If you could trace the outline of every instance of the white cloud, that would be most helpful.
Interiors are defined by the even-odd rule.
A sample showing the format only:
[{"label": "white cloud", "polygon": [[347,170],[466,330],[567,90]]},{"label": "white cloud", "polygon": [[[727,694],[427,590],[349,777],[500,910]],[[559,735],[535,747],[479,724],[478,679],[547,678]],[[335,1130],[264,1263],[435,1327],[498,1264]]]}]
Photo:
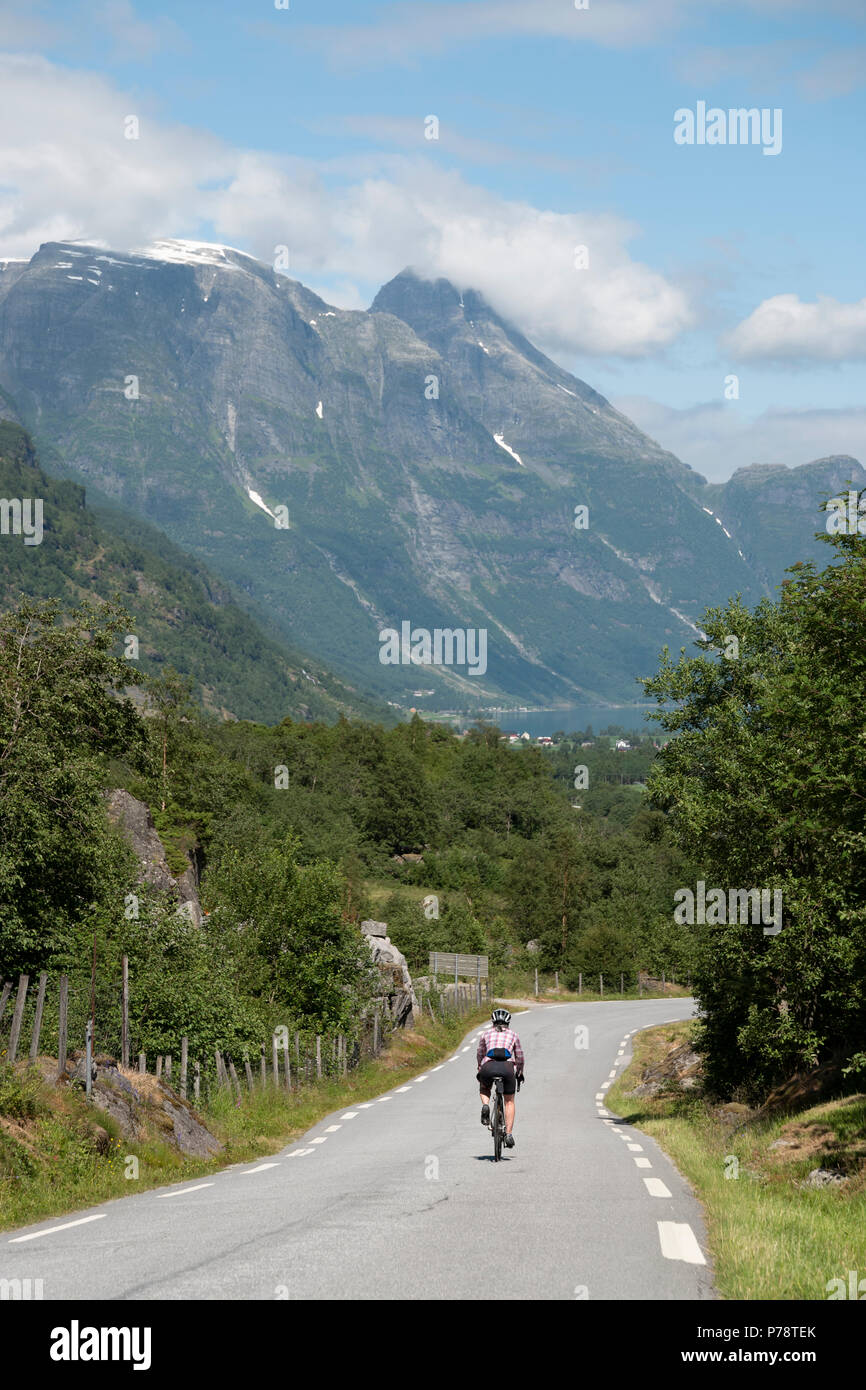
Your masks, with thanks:
[{"label": "white cloud", "polygon": [[646,397],[631,396],[615,399],[612,403],[657,441],[714,483],[727,480],[736,469],[755,463],[782,464],[791,467],[835,454],[850,454],[866,466],[866,409],[860,407],[795,410],[768,410],[756,416],[746,415],[735,403],[714,401],[679,410]]},{"label": "white cloud", "polygon": [[[789,21],[793,12],[814,10],[814,0],[706,0],[699,6],[695,0],[591,0],[587,8],[577,10],[571,0],[436,0],[414,0],[378,7],[370,24],[297,26],[285,40],[294,45],[301,41],[316,47],[329,61],[341,65],[408,63],[420,56],[446,52],[457,44],[506,38],[536,37],[595,44],[612,49],[669,44],[672,31],[694,25],[702,28],[714,9],[730,20],[732,9],[766,14],[770,19]],[[825,0],[823,10],[855,22],[864,18],[862,0]]]},{"label": "white cloud", "polygon": [[[556,213],[504,198],[472,184],[427,156],[373,155],[321,164],[241,150],[190,128],[165,125],[102,78],[57,67],[38,57],[0,57],[0,255],[29,257],[41,241],[80,238],[127,250],[164,236],[201,236],[243,247],[269,263],[277,245],[289,246],[293,277],[339,275],[354,283],[381,284],[409,263],[425,274],[442,275],[485,293],[495,308],[550,351],[642,356],[672,342],[694,320],[686,294],[663,275],[632,258],[627,247],[639,229],[619,218],[597,213]],[[140,118],[140,139],[124,139],[124,118],[133,113]],[[575,247],[589,248],[589,269],[574,269]]]},{"label": "white cloud", "polygon": [[570,0],[462,0],[444,3],[439,0],[414,0],[410,3],[379,7],[371,24],[302,26],[292,32],[291,41],[311,43],[335,63],[382,63],[410,61],[419,53],[440,53],[456,44],[477,40],[534,36],[593,43],[609,47],[626,47],[658,41],[685,13],[688,0],[617,0],[592,0],[587,8],[578,10]]},{"label": "white cloud", "polygon": [[805,303],[794,293],[775,296],[764,301],[726,337],[726,345],[730,351],[744,359],[838,362],[866,357],[866,299],[848,305],[828,296],[820,296],[815,303]]}]

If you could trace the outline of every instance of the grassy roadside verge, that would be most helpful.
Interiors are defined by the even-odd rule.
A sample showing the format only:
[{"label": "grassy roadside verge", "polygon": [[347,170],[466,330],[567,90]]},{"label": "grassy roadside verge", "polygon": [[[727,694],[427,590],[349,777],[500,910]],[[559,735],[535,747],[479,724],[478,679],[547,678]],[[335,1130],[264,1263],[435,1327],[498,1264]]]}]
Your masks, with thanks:
[{"label": "grassy roadside verge", "polygon": [[205,1175],[277,1152],[334,1110],[374,1097],[414,1077],[447,1056],[467,1032],[488,1017],[486,1008],[442,1021],[427,1019],[415,1031],[394,1035],[390,1048],[375,1061],[366,1062],[346,1077],[301,1088],[290,1095],[269,1087],[235,1099],[225,1091],[208,1107],[196,1112],[225,1148],[217,1161],[188,1158],[157,1136],[138,1143],[124,1138],[114,1118],[90,1105],[76,1089],[47,1085],[36,1071],[19,1068],[0,1071],[0,1230],[28,1224],[152,1188]]},{"label": "grassy roadside verge", "polygon": [[[693,1024],[686,1022],[649,1029],[635,1036],[634,1060],[608,1093],[606,1104],[610,1111],[655,1138],[691,1185],[704,1207],[718,1290],[725,1299],[824,1300],[840,1288],[829,1281],[849,1281],[849,1270],[866,1277],[866,1095],[852,1095],[774,1119],[752,1119],[740,1108],[712,1107],[672,1079],[654,1096],[630,1095],[648,1066],[661,1064],[673,1046],[689,1041]],[[846,1175],[846,1183],[823,1187],[801,1186],[816,1167]]]}]

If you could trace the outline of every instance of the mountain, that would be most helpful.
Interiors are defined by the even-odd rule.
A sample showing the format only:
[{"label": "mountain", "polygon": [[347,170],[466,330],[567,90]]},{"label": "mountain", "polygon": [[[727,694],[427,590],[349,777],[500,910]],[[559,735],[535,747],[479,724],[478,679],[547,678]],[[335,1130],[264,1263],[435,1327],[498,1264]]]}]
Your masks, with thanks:
[{"label": "mountain", "polygon": [[40,499],[44,526],[41,541],[26,545],[24,535],[4,534],[0,538],[0,607],[11,608],[24,596],[38,599],[57,598],[74,605],[88,598],[119,598],[134,620],[131,630],[139,639],[140,659],[132,669],[158,675],[168,665],[192,677],[204,707],[219,716],[277,722],[285,717],[332,720],[340,714],[382,718],[383,711],[333,677],[318,664],[268,637],[199,561],[183,553],[155,527],[109,510],[95,512],[86,506],[84,490],[73,482],[51,479],[39,466],[28,434],[13,423],[0,420],[0,494],[5,499]]},{"label": "mountain", "polygon": [[756,576],[770,592],[782,581],[784,569],[799,561],[813,560],[820,568],[830,562],[832,552],[814,535],[816,531],[825,532],[826,521],[820,503],[828,497],[847,494],[849,485],[859,490],[866,488],[866,472],[855,458],[843,455],[816,460],[791,469],[781,465],[755,465],[737,470],[729,481],[720,485],[707,485],[704,492],[705,499],[736,538]]},{"label": "mountain", "polygon": [[[694,472],[647,437],[600,395],[540,353],[476,293],[404,271],[381,290],[368,311],[343,311],[240,251],[208,244],[169,241],[128,254],[68,243],[46,243],[31,260],[0,268],[0,405],[34,432],[46,467],[86,483],[89,494],[152,523],[208,566],[274,639],[308,649],[354,685],[403,707],[418,703],[416,685],[431,691],[424,708],[476,708],[486,703],[559,704],[634,700],[635,677],[654,669],[660,646],[688,643],[702,609],[736,592],[754,602],[768,582]],[[381,664],[379,632],[407,622],[414,628],[487,630],[487,668]],[[589,529],[575,529],[575,508],[589,507]]]}]

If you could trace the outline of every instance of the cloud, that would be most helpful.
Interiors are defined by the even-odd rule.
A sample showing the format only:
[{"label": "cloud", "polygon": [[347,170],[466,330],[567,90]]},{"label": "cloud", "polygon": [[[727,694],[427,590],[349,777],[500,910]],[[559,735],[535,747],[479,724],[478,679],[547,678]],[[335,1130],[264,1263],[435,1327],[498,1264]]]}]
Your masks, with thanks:
[{"label": "cloud", "polygon": [[[672,31],[693,26],[701,27],[717,13],[730,19],[732,8],[788,23],[797,11],[808,15],[814,11],[814,0],[706,0],[699,6],[692,0],[590,0],[585,9],[577,9],[571,0],[461,0],[442,3],[438,0],[413,0],[379,7],[369,24],[304,26],[294,27],[284,41],[312,45],[335,65],[410,63],[420,55],[444,54],[458,44],[513,38],[551,38],[621,49],[669,44]],[[822,12],[855,22],[864,20],[862,0],[825,0]]]},{"label": "cloud", "polygon": [[762,359],[778,361],[839,362],[866,357],[866,299],[848,305],[828,296],[820,296],[815,303],[804,303],[796,294],[788,293],[765,300],[726,337],[727,349],[742,359]]},{"label": "cloud", "polygon": [[713,482],[726,481],[736,469],[755,463],[782,464],[791,467],[835,454],[850,454],[866,465],[866,407],[794,410],[770,409],[756,416],[746,416],[735,402],[711,401],[680,410],[643,396],[630,396],[614,399],[613,404],[662,445]]},{"label": "cloud", "polygon": [[[185,127],[165,125],[102,78],[57,67],[38,57],[0,57],[0,254],[29,257],[41,241],[79,238],[129,250],[157,237],[202,235],[237,245],[270,262],[276,246],[288,245],[293,276],[345,276],[354,302],[357,282],[376,286],[410,263],[423,274],[442,275],[485,294],[494,307],[550,351],[643,356],[669,344],[694,321],[686,293],[663,275],[631,257],[628,247],[640,229],[620,218],[596,213],[555,213],[484,190],[425,155],[374,154],[320,163],[236,149],[216,138]],[[140,117],[140,139],[124,139],[124,119],[131,113]],[[575,247],[588,247],[589,269],[575,269]]]},{"label": "cloud", "polygon": [[467,0],[443,4],[436,0],[412,0],[412,4],[397,4],[380,7],[372,23],[364,25],[301,26],[291,32],[291,43],[304,42],[321,50],[333,63],[397,63],[411,61],[417,54],[443,53],[459,43],[517,37],[545,37],[617,48],[659,42],[686,12],[688,0],[602,0],[591,0],[587,8],[577,9],[571,0]]},{"label": "cloud", "polygon": [[113,59],[122,61],[128,59],[145,60],[151,58],[158,52],[182,46],[183,42],[180,30],[173,20],[163,16],[157,17],[156,21],[147,21],[140,18],[130,0],[102,0],[93,7],[92,20],[96,29],[111,37],[114,45]]}]

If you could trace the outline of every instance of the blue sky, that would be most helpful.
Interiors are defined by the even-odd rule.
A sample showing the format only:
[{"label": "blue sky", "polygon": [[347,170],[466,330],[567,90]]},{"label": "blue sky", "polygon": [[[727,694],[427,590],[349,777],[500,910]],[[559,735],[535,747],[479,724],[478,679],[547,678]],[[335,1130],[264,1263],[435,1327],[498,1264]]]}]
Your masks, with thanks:
[{"label": "blue sky", "polygon": [[[0,190],[0,256],[29,256],[43,240],[76,236],[125,249],[158,237],[188,236],[229,242],[271,261],[275,244],[290,246],[291,274],[342,305],[361,307],[406,264],[476,286],[550,355],[600,390],[679,456],[715,480],[752,461],[798,464],[827,453],[849,452],[866,462],[866,306],[862,250],[866,4],[861,0],[749,0],[593,0],[581,11],[569,0],[463,0],[459,3],[290,0],[289,10],[267,3],[93,1],[0,6],[0,125],[4,169]],[[673,113],[701,102],[709,107],[781,110],[782,150],[768,156],[756,145],[677,145]],[[142,133],[135,143],[117,136],[126,113],[138,115]],[[425,117],[438,117],[439,139],[424,139]],[[588,246],[589,267],[574,268],[576,244]],[[725,399],[725,379],[739,378],[739,400]]]}]

